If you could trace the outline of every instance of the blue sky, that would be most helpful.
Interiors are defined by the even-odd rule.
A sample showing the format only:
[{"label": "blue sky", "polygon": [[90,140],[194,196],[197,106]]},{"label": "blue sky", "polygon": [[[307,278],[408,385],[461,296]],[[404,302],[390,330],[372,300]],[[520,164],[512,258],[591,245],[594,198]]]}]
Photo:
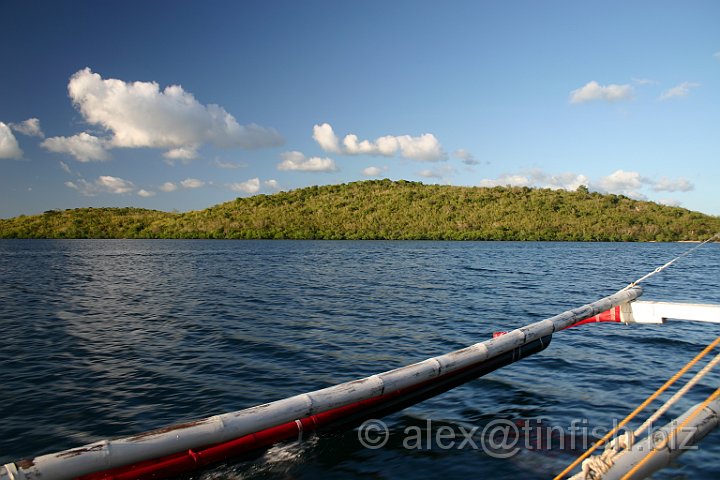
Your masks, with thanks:
[{"label": "blue sky", "polygon": [[87,206],[128,206],[181,211],[200,209],[241,196],[374,178],[402,179],[457,185],[519,185],[573,189],[582,183],[597,191],[616,193],[720,215],[720,1],[432,1],[199,1],[105,2],[0,0],[0,56],[4,65],[0,77],[0,217]]}]

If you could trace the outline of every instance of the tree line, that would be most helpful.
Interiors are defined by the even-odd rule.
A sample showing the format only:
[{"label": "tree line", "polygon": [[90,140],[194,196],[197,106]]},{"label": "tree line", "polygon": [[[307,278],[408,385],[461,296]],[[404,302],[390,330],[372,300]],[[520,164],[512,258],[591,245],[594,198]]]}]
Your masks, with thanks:
[{"label": "tree line", "polygon": [[720,218],[680,208],[631,199],[626,196],[591,192],[583,186],[574,191],[513,187],[464,187],[432,185],[406,181],[372,180],[338,185],[316,186],[272,194],[241,198],[199,211],[172,213],[134,208],[89,208],[49,211],[39,215],[18,217],[0,221],[0,238],[178,238],[267,239],[506,240],[555,241],[662,241],[703,240],[720,230]]}]

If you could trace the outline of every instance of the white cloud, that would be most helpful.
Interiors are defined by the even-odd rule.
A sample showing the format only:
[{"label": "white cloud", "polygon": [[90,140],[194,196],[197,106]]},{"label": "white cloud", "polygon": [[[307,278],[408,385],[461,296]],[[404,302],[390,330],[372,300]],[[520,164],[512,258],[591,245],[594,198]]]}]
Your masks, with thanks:
[{"label": "white cloud", "polygon": [[228,186],[231,190],[248,194],[252,194],[257,193],[260,189],[260,182],[259,178],[254,178],[248,180],[244,182],[240,182],[229,184]]},{"label": "white cloud", "polygon": [[528,177],[524,175],[514,174],[503,174],[496,179],[483,179],[479,182],[479,186],[484,187],[507,186],[519,187],[526,186],[532,186],[532,180]]},{"label": "white cloud", "polygon": [[188,178],[180,182],[180,184],[183,188],[190,189],[200,188],[206,185],[206,182],[205,182],[201,180],[192,178]]},{"label": "white cloud", "polygon": [[682,177],[674,179],[662,178],[656,181],[650,178],[644,177],[637,172],[627,172],[622,170],[618,170],[610,175],[601,179],[596,187],[599,191],[626,195],[631,197],[642,198],[646,198],[638,191],[643,187],[648,187],[656,192],[686,192],[694,189],[694,185],[688,180]]},{"label": "white cloud", "polygon": [[667,100],[673,98],[680,98],[685,97],[689,94],[691,89],[700,87],[702,85],[700,83],[692,82],[684,82],[680,84],[665,91],[660,95],[659,99],[662,101]]},{"label": "white cloud", "polygon": [[137,81],[131,83],[116,79],[106,79],[86,68],[77,72],[69,79],[68,90],[70,98],[88,123],[103,127],[110,135],[107,146],[134,148],[140,147],[167,148],[169,157],[186,159],[202,144],[209,143],[222,148],[257,148],[281,145],[284,141],[276,130],[255,125],[240,125],[234,117],[217,104],[204,105],[198,102],[193,95],[177,85],[169,85],[161,91],[158,83]]},{"label": "white cloud", "polygon": [[476,160],[472,154],[468,151],[464,149],[459,149],[454,152],[454,157],[461,159],[464,164],[469,165],[477,165],[481,163],[480,161]]},{"label": "white cloud", "polygon": [[155,192],[151,191],[148,191],[144,189],[141,189],[136,193],[140,196],[145,198],[155,196]]},{"label": "white cloud", "polygon": [[93,182],[89,182],[84,179],[80,179],[74,182],[70,181],[64,183],[67,187],[74,189],[87,196],[93,196],[100,193],[125,194],[133,191],[135,187],[132,182],[117,177],[109,176],[100,176]]},{"label": "white cloud", "polygon": [[603,100],[613,102],[632,99],[633,94],[633,90],[631,86],[626,84],[625,85],[611,84],[604,86],[595,81],[591,81],[582,87],[571,92],[570,97],[570,103],[583,103],[592,101]]},{"label": "white cloud", "polygon": [[0,159],[18,159],[22,158],[23,152],[20,148],[18,143],[11,130],[4,122],[0,122]]},{"label": "white cloud", "polygon": [[59,136],[45,139],[41,144],[42,147],[52,152],[71,155],[81,162],[104,161],[109,160],[110,156],[105,147],[105,142],[101,139],[85,132],[69,137]]},{"label": "white cloud", "polygon": [[333,159],[327,158],[314,157],[306,158],[304,154],[298,151],[289,151],[281,154],[282,162],[277,166],[278,170],[293,171],[322,172],[328,172],[337,171],[337,168]]},{"label": "white cloud", "polygon": [[415,137],[408,135],[379,137],[375,141],[365,140],[360,140],[356,134],[347,134],[341,142],[334,132],[331,125],[325,123],[321,125],[315,125],[313,131],[313,137],[324,151],[352,155],[393,156],[397,154],[404,158],[421,161],[439,161],[447,159],[447,155],[443,150],[441,144],[433,134],[428,133]]},{"label": "white cloud", "polygon": [[567,172],[555,175],[550,175],[539,169],[530,170],[513,174],[504,174],[496,179],[485,179],[480,182],[480,186],[490,187],[497,186],[506,186],[506,185],[518,187],[529,186],[533,186],[542,188],[559,189],[572,191],[577,189],[581,185],[588,185],[591,181],[584,175]]},{"label": "white cloud", "polygon": [[674,179],[662,178],[656,182],[652,185],[652,189],[657,192],[685,192],[689,191],[694,190],[694,185],[686,179],[682,177],[678,177],[680,178]]},{"label": "white cloud", "polygon": [[116,177],[110,176],[101,176],[95,181],[99,186],[110,193],[119,194],[127,193],[131,191],[134,187],[132,183],[126,180]]},{"label": "white cloud", "polygon": [[339,144],[339,140],[332,128],[328,123],[324,123],[321,125],[314,125],[313,130],[313,138],[320,146],[324,151],[334,153],[341,153],[341,149]]},{"label": "white cloud", "polygon": [[623,170],[617,170],[610,175],[603,178],[597,183],[598,190],[610,193],[620,194],[632,197],[643,197],[639,191],[645,181],[638,172],[627,172]]},{"label": "white cloud", "polygon": [[382,168],[375,166],[370,166],[363,169],[362,172],[363,175],[371,177],[375,177],[380,175],[385,171],[387,170],[387,167],[382,167]]},{"label": "white cloud", "polygon": [[274,179],[271,179],[264,181],[263,184],[265,187],[275,191],[280,191],[282,187],[280,185],[278,181]]},{"label": "white cloud", "polygon": [[588,186],[590,182],[589,178],[584,175],[568,172],[567,172],[556,175],[551,175],[542,177],[542,181],[547,188],[573,191],[582,185]]},{"label": "white cloud", "polygon": [[196,146],[190,146],[186,147],[179,147],[168,151],[163,153],[163,157],[169,160],[179,160],[185,162],[195,159],[198,155],[197,153]]},{"label": "white cloud", "polygon": [[640,191],[648,188],[656,192],[684,192],[694,190],[694,185],[686,179],[682,177],[675,179],[662,178],[658,181],[642,176],[639,172],[631,171],[617,170],[611,174],[594,181],[585,175],[569,172],[553,175],[547,173],[539,169],[534,169],[515,173],[504,174],[496,179],[483,179],[479,185],[485,187],[503,186],[524,187],[533,187],[568,190],[573,191],[583,184],[591,190],[606,193],[618,194],[639,199],[646,199],[645,195]]},{"label": "white cloud", "polygon": [[40,123],[39,119],[35,118],[30,118],[18,124],[10,123],[9,126],[14,130],[25,135],[29,136],[33,136],[37,137],[44,138],[44,134],[40,127]]},{"label": "white cloud", "polygon": [[164,182],[159,188],[161,191],[166,192],[170,192],[174,191],[178,189],[178,187],[175,183],[171,182]]},{"label": "white cloud", "polygon": [[70,167],[65,162],[61,161],[59,163],[61,168],[64,172],[69,174],[72,173]]}]

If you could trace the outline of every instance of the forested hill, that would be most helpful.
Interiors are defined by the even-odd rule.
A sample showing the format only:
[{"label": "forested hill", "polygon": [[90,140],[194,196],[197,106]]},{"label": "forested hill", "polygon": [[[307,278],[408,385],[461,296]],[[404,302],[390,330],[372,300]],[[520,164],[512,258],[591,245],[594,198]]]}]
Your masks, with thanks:
[{"label": "forested hill", "polygon": [[89,208],[46,212],[42,215],[18,217],[0,221],[0,238],[215,238],[262,239],[383,239],[496,240],[634,241],[671,241],[704,239],[720,230],[720,218],[680,208],[633,200],[623,196],[590,193],[584,186],[573,192],[559,190],[500,187],[491,188],[426,185],[416,182],[381,180],[330,186],[312,187],[274,194],[241,198],[200,211],[170,213],[132,208]]}]

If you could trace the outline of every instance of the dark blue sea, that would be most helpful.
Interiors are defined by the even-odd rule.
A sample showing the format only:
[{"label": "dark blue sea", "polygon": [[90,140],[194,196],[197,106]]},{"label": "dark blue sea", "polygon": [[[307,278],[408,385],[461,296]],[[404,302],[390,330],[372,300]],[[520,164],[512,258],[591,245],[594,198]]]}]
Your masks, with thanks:
[{"label": "dark blue sea", "polygon": [[[491,338],[493,331],[512,329],[607,296],[693,246],[680,243],[359,242],[347,241],[0,240],[0,464],[247,407],[395,368]],[[582,452],[582,439],[604,431],[627,414],[720,333],[720,326],[670,322],[660,326],[588,325],[558,333],[545,351],[385,418],[389,431],[389,442],[378,450],[363,447],[355,430],[314,437],[274,447],[252,461],[220,465],[191,477],[201,479],[294,478],[393,479],[550,478]],[[720,244],[707,244],[646,282],[643,300],[720,303]],[[654,479],[717,478],[720,473],[720,433],[716,432]],[[510,455],[499,455],[486,445],[488,427],[499,423],[538,426]],[[708,396],[720,383],[720,375],[712,374],[670,411],[673,417]],[[453,433],[460,441],[465,431],[474,442],[451,442]],[[554,427],[551,440],[545,439],[546,427]],[[421,431],[423,442],[407,438]]]}]

